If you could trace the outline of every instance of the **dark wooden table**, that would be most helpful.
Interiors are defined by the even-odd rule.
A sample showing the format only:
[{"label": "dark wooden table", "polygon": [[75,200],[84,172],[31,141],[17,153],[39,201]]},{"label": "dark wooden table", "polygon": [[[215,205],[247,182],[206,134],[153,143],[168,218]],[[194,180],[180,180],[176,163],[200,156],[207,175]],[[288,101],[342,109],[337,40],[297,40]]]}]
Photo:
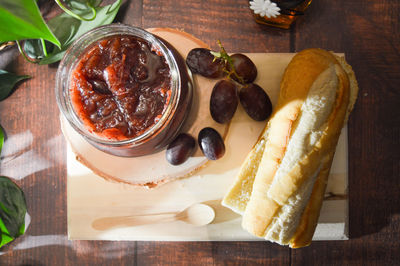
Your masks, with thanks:
[{"label": "dark wooden table", "polygon": [[295,52],[313,46],[344,53],[356,72],[360,88],[358,100],[349,121],[349,222],[350,241],[325,241],[313,242],[311,246],[296,250],[265,242],[118,242],[96,241],[68,241],[67,236],[66,185],[66,144],[60,132],[59,113],[55,100],[54,85],[56,66],[40,66],[28,63],[11,50],[0,54],[1,67],[20,74],[30,74],[33,78],[21,84],[12,96],[0,103],[0,123],[6,131],[8,139],[19,138],[12,157],[2,158],[0,172],[12,176],[25,192],[32,221],[26,234],[0,250],[0,265],[119,265],[176,264],[195,265],[200,264],[337,265],[399,265],[400,261],[400,111],[400,0],[364,0],[346,1],[314,0],[306,15],[289,30],[269,28],[255,23],[246,0],[236,1],[227,0],[145,1],[125,1],[116,20],[143,28],[154,27],[168,27],[181,29],[203,40],[213,48],[217,49],[216,40],[220,39],[228,51],[247,52]]}]

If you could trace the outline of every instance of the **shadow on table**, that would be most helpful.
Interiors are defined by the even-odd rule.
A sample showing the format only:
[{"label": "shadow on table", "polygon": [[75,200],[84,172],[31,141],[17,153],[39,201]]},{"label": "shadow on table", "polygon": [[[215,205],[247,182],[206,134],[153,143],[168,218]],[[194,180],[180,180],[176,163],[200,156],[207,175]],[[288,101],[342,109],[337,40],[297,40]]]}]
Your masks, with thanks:
[{"label": "shadow on table", "polygon": [[221,205],[221,199],[217,200],[211,200],[203,202],[202,203],[210,206],[214,209],[215,213],[215,217],[212,223],[212,224],[216,224],[225,222],[236,219],[240,217],[240,215]]},{"label": "shadow on table", "polygon": [[367,189],[360,195],[355,195],[355,193],[349,193],[349,234],[350,238],[355,238],[376,233],[381,231],[392,223],[393,216],[400,213],[400,205],[395,197],[399,197],[399,190],[388,181],[388,184],[380,187],[381,193],[372,192],[368,192]]},{"label": "shadow on table", "polygon": [[[350,165],[354,165],[350,168],[349,179],[349,234],[350,238],[356,238],[380,232],[391,232],[394,238],[393,232],[398,232],[398,224],[400,224],[400,182],[398,169],[399,155],[397,149],[380,148],[383,152],[376,151],[374,152],[368,150],[368,146],[361,146],[361,154],[349,153]],[[351,162],[352,155],[357,160],[364,160],[364,162]],[[385,142],[387,146],[394,144],[389,142]],[[394,139],[393,136],[385,136],[385,137]],[[375,144],[371,146],[378,149]]]},{"label": "shadow on table", "polygon": [[21,264],[18,264],[18,266],[43,266],[46,264],[40,263],[40,262],[36,260],[28,259],[29,260],[25,260],[27,261]]}]

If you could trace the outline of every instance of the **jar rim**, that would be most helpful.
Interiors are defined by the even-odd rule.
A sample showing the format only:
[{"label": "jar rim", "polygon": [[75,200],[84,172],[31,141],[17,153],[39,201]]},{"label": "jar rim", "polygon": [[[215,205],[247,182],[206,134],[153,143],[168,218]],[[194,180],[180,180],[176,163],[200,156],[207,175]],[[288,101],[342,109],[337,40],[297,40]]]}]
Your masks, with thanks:
[{"label": "jar rim", "polygon": [[[135,146],[145,142],[166,126],[176,110],[181,92],[180,90],[182,82],[179,72],[178,64],[172,52],[162,40],[153,34],[143,29],[133,26],[118,23],[114,23],[92,29],[75,40],[67,50],[63,58],[60,63],[56,76],[56,99],[60,110],[71,126],[85,138],[96,143],[104,145],[108,145],[117,147],[126,145]],[[81,56],[87,49],[91,45],[100,40],[117,35],[130,35],[144,40],[150,44],[152,48],[161,53],[169,67],[171,78],[170,84],[171,88],[171,96],[166,108],[164,109],[160,119],[142,133],[132,138],[120,140],[114,140],[101,137],[95,133],[89,131],[76,113],[70,98],[70,80],[71,74],[79,61]]]}]

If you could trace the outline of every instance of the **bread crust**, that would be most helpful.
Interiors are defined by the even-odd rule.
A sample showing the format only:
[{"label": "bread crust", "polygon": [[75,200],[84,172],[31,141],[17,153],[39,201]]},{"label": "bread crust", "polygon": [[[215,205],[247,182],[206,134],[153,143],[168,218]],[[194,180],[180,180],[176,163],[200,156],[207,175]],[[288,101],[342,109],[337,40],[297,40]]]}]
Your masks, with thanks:
[{"label": "bread crust", "polygon": [[[325,160],[324,165],[319,174],[316,181],[309,201],[304,211],[299,225],[290,243],[290,248],[299,248],[310,245],[318,220],[326,187],[328,182],[328,178],[333,159],[334,157],[335,149],[333,148]],[[349,99],[343,125],[347,123],[348,117],[352,110],[356,101],[358,90],[358,84],[354,73],[350,65],[349,66],[343,57],[334,56],[335,57],[346,73],[349,81]],[[338,140],[340,133],[339,129],[337,138]],[[334,147],[336,147],[337,141],[336,139],[336,143]]]},{"label": "bread crust", "polygon": [[[268,123],[256,144],[244,162],[235,183],[223,200],[224,205],[230,207],[239,189],[249,190],[248,184],[253,184],[250,197],[240,203],[239,213],[243,213],[242,227],[254,235],[283,244],[288,244],[294,248],[309,245],[315,230],[336,145],[342,128],[355,101],[358,89],[354,73],[344,59],[338,57],[327,51],[320,49],[308,49],[300,52],[293,58],[285,71],[281,84],[280,96],[276,107]],[[312,148],[297,161],[287,174],[282,176],[279,180],[274,180],[281,163],[285,155],[293,133],[297,126],[302,107],[308,96],[310,89],[323,72],[333,70],[337,84],[336,91],[332,109],[322,129],[322,135]],[[312,176],[317,176],[307,199],[299,206],[297,223],[286,230],[294,233],[289,233],[289,239],[279,240],[266,236],[274,219],[281,219],[277,216],[288,202]],[[246,187],[240,182],[246,179]],[[254,158],[258,158],[255,162],[251,162]],[[259,146],[262,141],[262,150]]]}]

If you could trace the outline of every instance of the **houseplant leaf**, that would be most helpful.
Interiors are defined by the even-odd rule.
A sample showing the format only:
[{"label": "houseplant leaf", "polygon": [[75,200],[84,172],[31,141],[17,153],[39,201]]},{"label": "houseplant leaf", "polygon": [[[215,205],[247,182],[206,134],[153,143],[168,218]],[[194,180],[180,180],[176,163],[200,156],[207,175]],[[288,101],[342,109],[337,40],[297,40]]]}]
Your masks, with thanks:
[{"label": "houseplant leaf", "polygon": [[[44,58],[45,57],[43,48],[42,43],[40,39],[31,39],[24,41],[23,48],[23,49],[26,55],[27,56],[31,59],[36,60],[40,60]],[[46,46],[54,46],[50,43],[47,43]]]},{"label": "houseplant leaf", "polygon": [[0,124],[0,156],[1,154],[2,147],[4,143],[4,133],[2,128]]},{"label": "houseplant leaf", "polygon": [[[101,7],[96,7],[97,13],[96,18],[91,21],[82,21],[74,18],[65,13],[60,14],[47,22],[49,26],[62,44],[61,48],[56,47],[49,53],[47,57],[43,58],[38,64],[50,64],[61,60],[67,49],[76,39],[85,33],[99,26],[110,24],[114,19],[118,11],[121,4],[121,0],[118,0],[112,4]],[[74,12],[82,16],[90,14],[90,10],[85,10],[75,9]],[[80,2],[75,0],[70,2]]]},{"label": "houseplant leaf", "polygon": [[14,87],[19,81],[30,78],[30,76],[24,75],[17,75],[0,69],[0,101],[3,100],[9,96],[12,91]]},{"label": "houseplant leaf", "polygon": [[0,247],[8,243],[25,232],[25,216],[27,211],[25,197],[23,191],[13,182],[8,178],[4,176],[0,176],[0,232],[1,234]]},{"label": "houseplant leaf", "polygon": [[58,46],[62,45],[46,24],[42,17],[36,1],[32,0],[2,0],[0,3],[0,42],[16,40],[33,39],[44,39],[49,41]]}]

